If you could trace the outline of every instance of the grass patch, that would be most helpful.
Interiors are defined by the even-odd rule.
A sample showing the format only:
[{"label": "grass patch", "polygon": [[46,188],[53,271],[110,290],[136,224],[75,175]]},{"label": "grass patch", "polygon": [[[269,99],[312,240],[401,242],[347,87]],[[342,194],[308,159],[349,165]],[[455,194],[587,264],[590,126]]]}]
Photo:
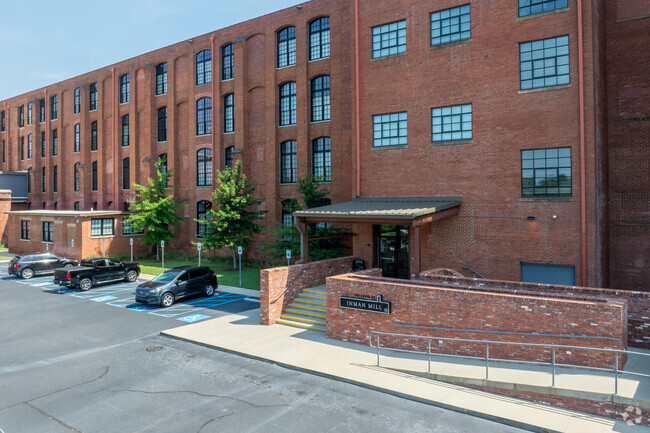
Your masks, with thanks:
[{"label": "grass patch", "polygon": [[[239,270],[232,270],[232,259],[223,260],[223,258],[213,257],[202,257],[201,266],[207,266],[216,272],[219,285],[225,285],[239,287]],[[260,268],[251,264],[242,262],[241,287],[249,289],[260,290]],[[165,262],[165,270],[179,266],[190,265],[194,266],[198,265],[198,259],[196,256],[192,257],[176,257],[168,258],[166,253]],[[162,263],[153,259],[145,259],[141,260],[134,260],[139,263],[142,273],[156,275],[162,272]]]}]

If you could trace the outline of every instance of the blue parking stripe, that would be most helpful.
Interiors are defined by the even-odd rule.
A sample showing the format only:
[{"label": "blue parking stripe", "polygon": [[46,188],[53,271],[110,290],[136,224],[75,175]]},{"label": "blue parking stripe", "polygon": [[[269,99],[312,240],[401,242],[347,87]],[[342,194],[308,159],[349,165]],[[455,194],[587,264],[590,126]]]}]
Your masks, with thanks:
[{"label": "blue parking stripe", "polygon": [[109,305],[121,308],[127,308],[135,306],[140,305],[140,304],[134,302],[134,297],[129,297],[131,298],[120,299],[113,301],[107,302],[106,305]]},{"label": "blue parking stripe", "polygon": [[94,297],[100,295],[105,295],[119,293],[129,291],[133,291],[136,286],[126,286],[128,287],[120,286],[116,287],[112,286],[110,287],[103,287],[91,289],[89,291],[85,292],[76,293],[71,296],[79,298],[89,298]]}]

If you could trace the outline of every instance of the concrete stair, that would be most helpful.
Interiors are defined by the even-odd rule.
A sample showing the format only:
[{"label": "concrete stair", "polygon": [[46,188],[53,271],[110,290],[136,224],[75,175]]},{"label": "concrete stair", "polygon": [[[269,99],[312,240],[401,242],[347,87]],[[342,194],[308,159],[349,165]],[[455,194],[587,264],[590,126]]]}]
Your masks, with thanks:
[{"label": "concrete stair", "polygon": [[290,305],[276,322],[285,325],[324,332],[326,332],[326,290],[325,285],[304,289],[304,290],[294,302]]}]

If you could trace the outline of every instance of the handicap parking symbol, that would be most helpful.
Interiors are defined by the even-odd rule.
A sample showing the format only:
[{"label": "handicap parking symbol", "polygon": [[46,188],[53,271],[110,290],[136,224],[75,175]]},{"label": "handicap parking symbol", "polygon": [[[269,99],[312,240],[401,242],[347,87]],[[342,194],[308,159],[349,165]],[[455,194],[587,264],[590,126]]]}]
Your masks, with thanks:
[{"label": "handicap parking symbol", "polygon": [[211,317],[209,316],[200,314],[197,314],[188,316],[176,319],[182,321],[189,323],[192,323],[209,318]]}]

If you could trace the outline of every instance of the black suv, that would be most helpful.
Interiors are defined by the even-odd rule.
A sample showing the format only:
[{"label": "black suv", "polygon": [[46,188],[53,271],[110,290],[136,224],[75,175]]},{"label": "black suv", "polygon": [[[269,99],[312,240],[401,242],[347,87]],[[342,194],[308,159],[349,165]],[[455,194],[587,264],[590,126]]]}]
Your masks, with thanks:
[{"label": "black suv", "polygon": [[40,275],[53,274],[54,269],[68,267],[77,266],[77,260],[70,258],[60,257],[56,255],[48,253],[39,253],[35,254],[20,256],[16,256],[9,262],[8,271],[9,275],[15,275],[27,279],[31,278],[36,275]]},{"label": "black suv", "polygon": [[212,296],[215,292],[218,286],[216,273],[208,267],[184,266],[170,269],[158,275],[150,281],[139,285],[136,290],[135,299],[136,302],[159,305],[163,307],[170,307],[177,299],[192,295],[201,294],[208,296]]}]

